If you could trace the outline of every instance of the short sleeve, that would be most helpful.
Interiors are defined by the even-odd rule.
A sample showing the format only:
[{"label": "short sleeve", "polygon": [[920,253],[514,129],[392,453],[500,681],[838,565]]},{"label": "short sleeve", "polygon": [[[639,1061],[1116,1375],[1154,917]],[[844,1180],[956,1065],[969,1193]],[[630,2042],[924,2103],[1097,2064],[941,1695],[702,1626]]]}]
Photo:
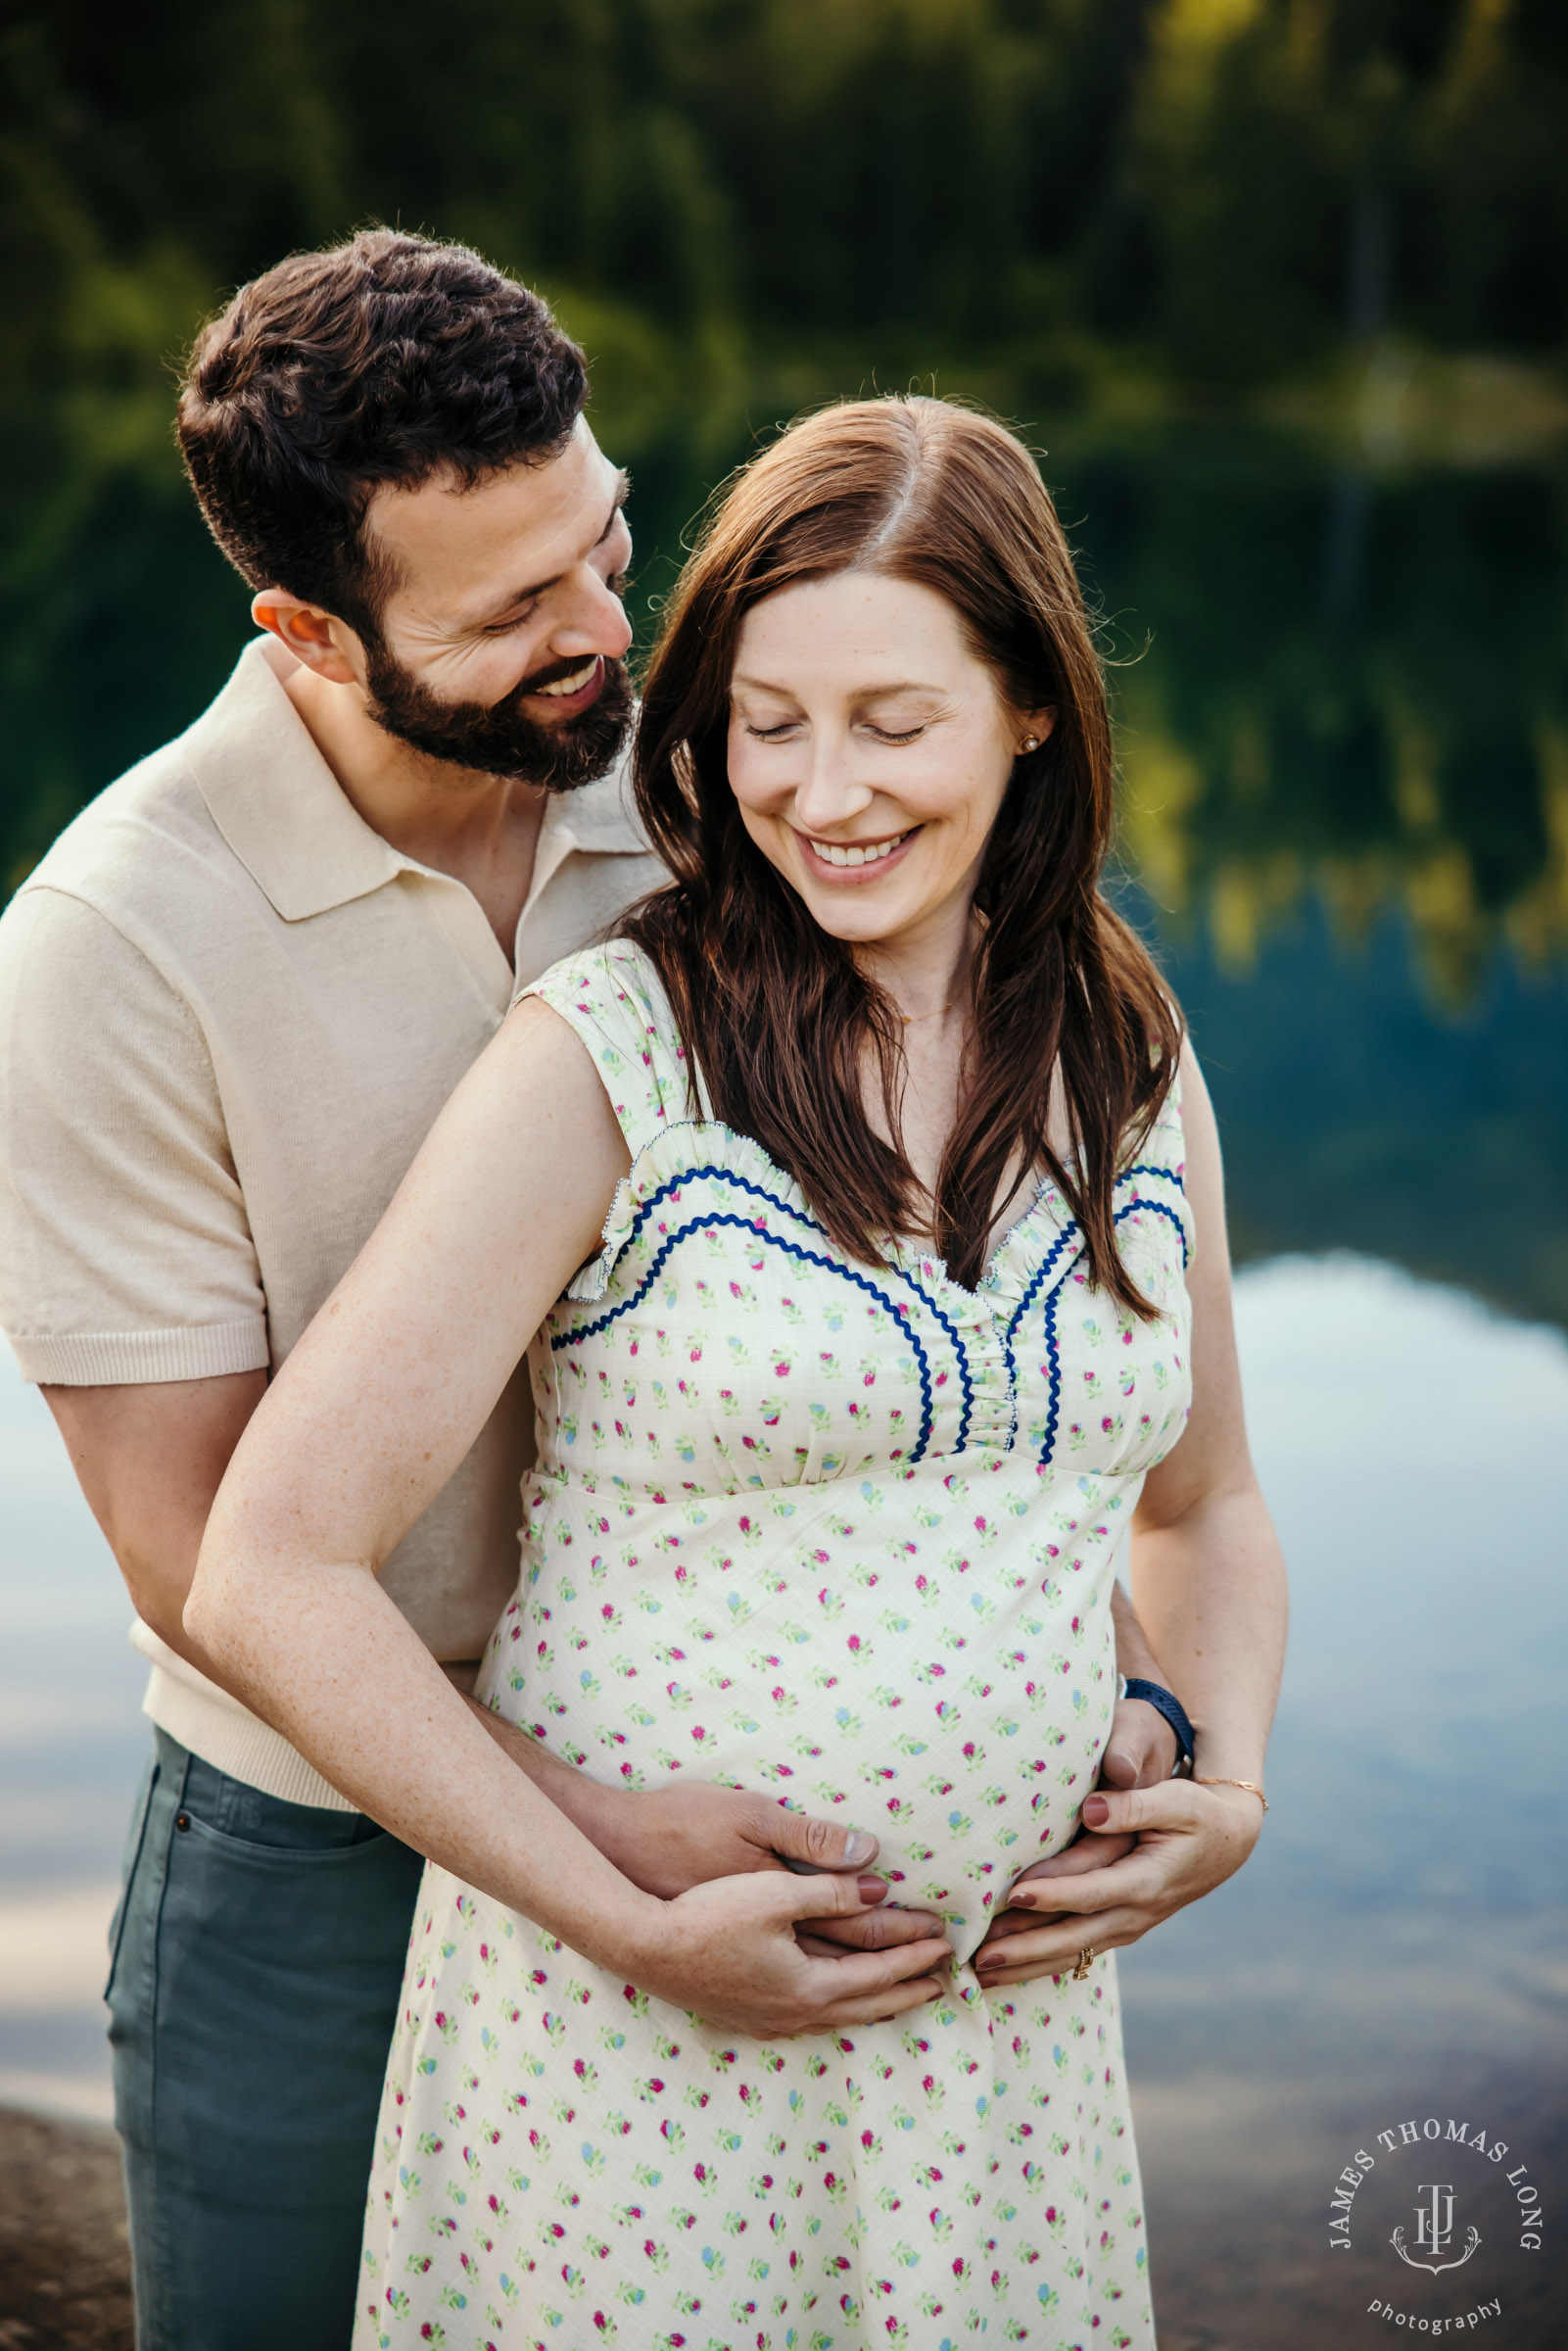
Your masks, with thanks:
[{"label": "short sleeve", "polygon": [[89,904],[57,888],[25,888],[0,920],[0,1319],[27,1380],[70,1385],[143,1383],[220,1375],[265,1367],[269,1358],[264,1294],[210,1056],[191,1007],[142,954]]},{"label": "short sleeve", "polygon": [[516,1000],[536,995],[570,1025],[594,1059],[634,1160],[666,1128],[692,1118],[688,1060],[660,982],[648,959],[627,941],[616,940],[560,961],[519,992]]}]

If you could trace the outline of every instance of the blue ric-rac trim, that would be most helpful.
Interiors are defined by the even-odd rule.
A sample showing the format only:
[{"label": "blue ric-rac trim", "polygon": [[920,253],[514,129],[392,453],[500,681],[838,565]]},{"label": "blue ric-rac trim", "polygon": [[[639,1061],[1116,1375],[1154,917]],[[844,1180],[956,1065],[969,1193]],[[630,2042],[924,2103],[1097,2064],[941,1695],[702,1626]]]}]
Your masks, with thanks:
[{"label": "blue ric-rac trim", "polygon": [[1012,1359],[1011,1342],[1038,1291],[1069,1245],[1079,1239],[1079,1226],[1070,1220],[1063,1228],[1031,1277],[1017,1308],[1006,1325],[1005,1340],[1011,1367]]},{"label": "blue ric-rac trim", "polygon": [[[1031,1277],[1020,1302],[1004,1330],[1004,1347],[1012,1373],[1013,1367],[1012,1341],[1043,1282],[1047,1279],[1070,1242],[1081,1237],[1081,1229],[1075,1221],[1069,1220]],[[1174,1223],[1182,1238],[1184,1271],[1189,1258],[1185,1229],[1175,1212],[1161,1202],[1136,1198],[1113,1215],[1113,1223],[1118,1223],[1135,1208],[1144,1207],[1166,1217]],[[1150,1165],[1137,1165],[1126,1170],[1117,1178],[1117,1186],[1144,1176],[1168,1181],[1184,1196],[1184,1183],[1181,1175],[1171,1168]]]},{"label": "blue ric-rac trim", "polygon": [[1117,1185],[1140,1176],[1147,1176],[1170,1181],[1183,1195],[1185,1190],[1183,1174],[1171,1167],[1149,1164],[1139,1164],[1128,1168],[1116,1179]]},{"label": "blue ric-rac trim", "polygon": [[[710,1164],[690,1168],[665,1181],[643,1201],[634,1216],[623,1247],[629,1247],[656,1208],[676,1191],[700,1178],[726,1181],[811,1230],[822,1234],[823,1228],[812,1217],[754,1181],[726,1167]],[[964,1343],[958,1326],[939,1304],[913,1277],[899,1268],[887,1268],[889,1276],[902,1282],[921,1301],[943,1329],[954,1350],[961,1400],[960,1419],[954,1450],[963,1452],[968,1442],[974,1403],[974,1390]],[[777,1239],[751,1221],[720,1218],[703,1221],[736,1223],[764,1239]],[[831,1262],[810,1254],[806,1261],[816,1264]]]},{"label": "blue ric-rac trim", "polygon": [[1185,1224],[1177,1212],[1164,1202],[1136,1196],[1113,1215],[1113,1223],[1120,1223],[1135,1212],[1142,1210],[1161,1216],[1171,1223],[1181,1240],[1183,1268],[1184,1272],[1190,1261],[1190,1257]]},{"label": "blue ric-rac trim", "polygon": [[758,1226],[755,1222],[730,1211],[698,1216],[667,1236],[637,1289],[610,1311],[595,1319],[549,1338],[552,1353],[597,1335],[645,1298],[662,1267],[679,1243],[692,1234],[718,1226],[733,1226],[812,1266],[833,1272],[872,1296],[900,1322],[916,1356],[922,1398],[922,1423],[919,1441],[910,1455],[911,1467],[922,1460],[932,1434],[932,1389],[928,1357],[920,1337],[907,1319],[907,1309],[899,1309],[887,1294],[858,1271]]},{"label": "blue ric-rac trim", "polygon": [[[1047,1295],[1044,1310],[1044,1333],[1048,1396],[1047,1415],[1040,1465],[1048,1465],[1053,1457],[1060,1416],[1061,1368],[1057,1325],[1057,1317],[1063,1285],[1059,1284]],[[1114,1224],[1141,1210],[1161,1216],[1172,1223],[1181,1239],[1184,1271],[1190,1259],[1185,1227],[1178,1214],[1165,1203],[1136,1196],[1114,1214]],[[1030,1296],[1050,1265],[1069,1238],[1078,1234],[1077,1225],[1068,1226],[1030,1286]],[[1154,1170],[1147,1173],[1170,1175],[1169,1171]]]},{"label": "blue ric-rac trim", "polygon": [[1058,1284],[1047,1296],[1044,1311],[1044,1336],[1048,1384],[1047,1418],[1040,1460],[1042,1465],[1048,1464],[1053,1457],[1060,1416],[1061,1375],[1057,1319],[1063,1289]]}]

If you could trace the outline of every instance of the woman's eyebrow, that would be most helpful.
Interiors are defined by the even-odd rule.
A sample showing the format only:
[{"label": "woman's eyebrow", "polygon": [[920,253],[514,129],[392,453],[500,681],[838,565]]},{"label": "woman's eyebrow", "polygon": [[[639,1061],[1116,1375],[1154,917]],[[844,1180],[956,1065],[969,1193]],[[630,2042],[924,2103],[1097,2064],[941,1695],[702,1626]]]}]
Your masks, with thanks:
[{"label": "woman's eyebrow", "polygon": [[[858,704],[908,694],[926,695],[942,699],[948,690],[932,684],[910,681],[899,682],[864,688],[856,692],[852,698]],[[793,690],[774,682],[736,672],[732,681],[733,688],[744,688],[772,695],[779,698],[793,701],[799,700]]]}]

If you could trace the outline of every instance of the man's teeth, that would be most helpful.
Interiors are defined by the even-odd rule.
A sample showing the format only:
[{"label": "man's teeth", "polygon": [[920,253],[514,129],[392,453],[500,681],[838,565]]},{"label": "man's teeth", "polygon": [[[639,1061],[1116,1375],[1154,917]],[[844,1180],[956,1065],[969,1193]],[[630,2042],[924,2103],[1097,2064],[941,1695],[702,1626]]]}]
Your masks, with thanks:
[{"label": "man's teeth", "polygon": [[597,664],[597,656],[592,658],[578,671],[536,690],[539,695],[553,697],[565,697],[584,690],[593,678]]},{"label": "man's teeth", "polygon": [[868,845],[841,845],[814,840],[811,846],[825,862],[841,867],[856,867],[885,858],[908,838],[908,832],[893,839]]}]

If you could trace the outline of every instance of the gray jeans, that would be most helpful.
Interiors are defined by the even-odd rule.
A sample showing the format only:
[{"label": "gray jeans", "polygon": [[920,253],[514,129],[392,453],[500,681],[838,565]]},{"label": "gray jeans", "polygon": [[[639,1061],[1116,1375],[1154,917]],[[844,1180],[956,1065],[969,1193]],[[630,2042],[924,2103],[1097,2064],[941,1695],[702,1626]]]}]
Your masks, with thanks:
[{"label": "gray jeans", "polygon": [[122,1898],[112,1930],[109,1997],[118,2125],[123,2141],[139,2351],[347,2351],[353,2326],[365,2195],[380,2091],[422,1863],[416,1854],[363,1816],[288,1803],[230,1779],[159,1731],[130,1830]]}]

